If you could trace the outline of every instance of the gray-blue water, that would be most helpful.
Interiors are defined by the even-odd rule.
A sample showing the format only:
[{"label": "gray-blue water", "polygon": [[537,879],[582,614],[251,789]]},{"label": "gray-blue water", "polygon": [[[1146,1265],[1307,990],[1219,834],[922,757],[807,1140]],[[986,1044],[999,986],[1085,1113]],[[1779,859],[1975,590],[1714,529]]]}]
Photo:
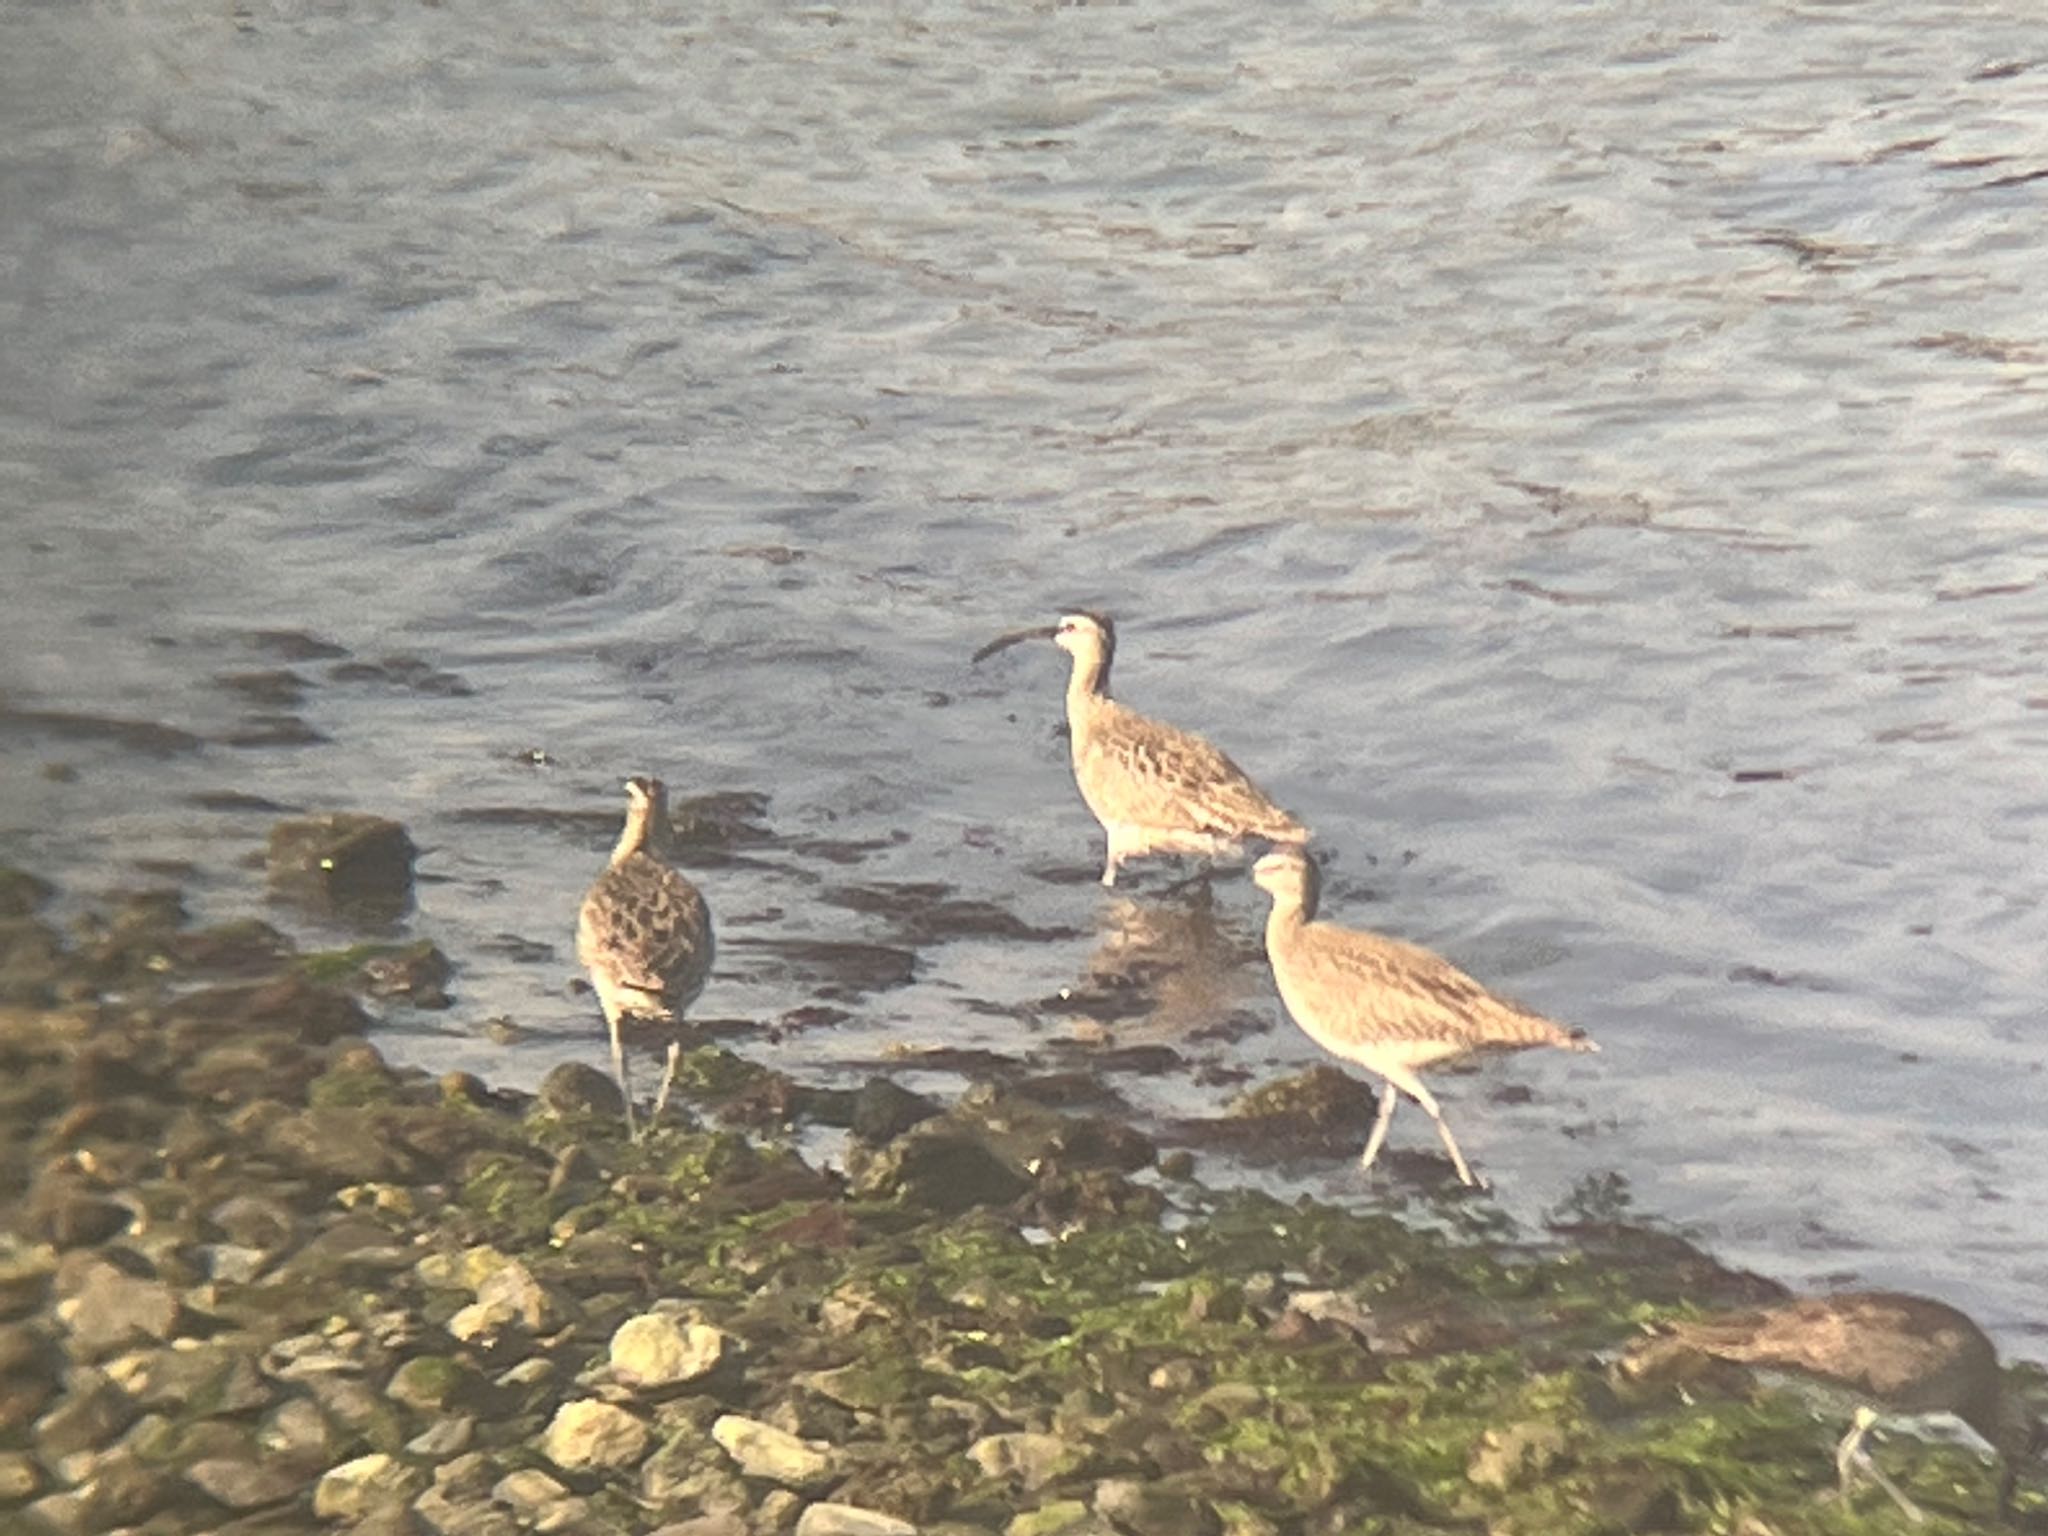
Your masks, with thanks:
[{"label": "gray-blue water", "polygon": [[[426,847],[416,924],[459,963],[455,1009],[390,1018],[392,1053],[526,1084],[563,1056],[604,1059],[594,1009],[570,992],[573,908],[602,859],[603,833],[489,811],[616,812],[626,772],[769,796],[765,841],[697,870],[727,942],[700,1012],[766,1027],[816,1003],[831,970],[795,940],[890,941],[916,952],[910,986],[834,989],[841,1023],[738,1038],[767,1061],[825,1078],[938,1044],[1041,1057],[1065,1043],[1175,1043],[1189,1069],[1115,1084],[1150,1114],[1187,1116],[1316,1057],[1279,1016],[1256,956],[1259,893],[1225,877],[1204,925],[1143,876],[1129,906],[1089,884],[1100,850],[1055,738],[1063,658],[1044,648],[966,666],[992,633],[1085,601],[1121,618],[1121,695],[1221,742],[1334,853],[1329,915],[1414,937],[1604,1043],[1599,1057],[1527,1056],[1445,1084],[1453,1124],[1518,1217],[1614,1172],[1644,1213],[1695,1225],[1722,1255],[1799,1282],[1854,1278],[1942,1294],[2033,1355],[2048,1324],[2043,829],[2048,826],[2048,74],[2036,7],[2015,3],[1496,4],[707,6],[241,3],[232,7],[17,5],[0,62],[1,853],[91,893],[189,863],[201,917],[254,911],[265,811],[221,809],[220,792],[399,815]],[[1061,1002],[1139,954],[1165,964],[1152,1012],[1099,1025]],[[935,898],[992,903],[1063,937],[1028,943],[905,918]],[[47,712],[169,723],[204,739],[188,749],[49,721]],[[1359,1201],[1375,1189],[1337,1156],[1286,1179]],[[502,1014],[532,1031],[511,1047],[483,1033]],[[1395,1144],[1431,1142],[1411,1108]]]}]

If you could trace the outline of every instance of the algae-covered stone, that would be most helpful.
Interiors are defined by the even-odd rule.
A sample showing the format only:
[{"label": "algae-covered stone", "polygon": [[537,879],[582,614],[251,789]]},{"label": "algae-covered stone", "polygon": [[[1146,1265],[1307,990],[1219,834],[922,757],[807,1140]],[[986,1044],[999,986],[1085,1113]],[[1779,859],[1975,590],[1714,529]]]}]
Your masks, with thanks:
[{"label": "algae-covered stone", "polygon": [[265,867],[273,890],[308,904],[366,918],[387,918],[402,913],[411,901],[415,847],[402,825],[386,818],[360,813],[335,813],[278,822],[270,832]]},{"label": "algae-covered stone", "polygon": [[1121,1478],[1106,1480],[1097,1485],[1094,1501],[1095,1512],[1132,1536],[1220,1536],[1224,1524],[1208,1502],[1169,1482]]},{"label": "algae-covered stone", "polygon": [[1018,1514],[1004,1527],[1004,1536],[1119,1536],[1112,1527],[1077,1500],[1061,1500]]},{"label": "algae-covered stone", "polygon": [[615,1331],[610,1343],[610,1363],[616,1375],[627,1384],[654,1389],[681,1385],[707,1377],[738,1352],[738,1341],[715,1327],[655,1311],[630,1318]]},{"label": "algae-covered stone", "polygon": [[415,1357],[401,1365],[387,1384],[386,1395],[392,1400],[421,1414],[437,1414],[456,1407],[478,1406],[486,1387],[475,1371],[461,1362],[445,1356],[428,1355]]},{"label": "algae-covered stone", "polygon": [[1030,1179],[991,1149],[981,1138],[943,1119],[926,1121],[868,1157],[848,1160],[854,1175],[854,1193],[866,1199],[900,1198],[904,1203],[954,1215],[978,1206],[1009,1204],[1030,1189]]},{"label": "algae-covered stone", "polygon": [[486,1338],[510,1328],[521,1328],[533,1334],[553,1326],[560,1311],[552,1296],[535,1279],[523,1264],[509,1259],[491,1270],[477,1286],[477,1302],[458,1311],[448,1322],[448,1331],[465,1342]]},{"label": "algae-covered stone", "polygon": [[712,1424],[712,1437],[746,1475],[799,1489],[815,1487],[832,1479],[837,1466],[828,1449],[764,1422],[737,1415],[723,1415]]},{"label": "algae-covered stone", "polygon": [[542,1451],[552,1463],[568,1471],[618,1469],[636,1465],[647,1453],[649,1433],[645,1422],[616,1405],[586,1398],[561,1405],[543,1436]]},{"label": "algae-covered stone", "polygon": [[1026,1491],[1033,1491],[1078,1470],[1085,1463],[1085,1451],[1059,1436],[1037,1432],[1019,1431],[984,1436],[968,1448],[967,1455],[988,1477],[1013,1481]]},{"label": "algae-covered stone", "polygon": [[539,1086],[535,1103],[536,1112],[556,1116],[589,1115],[607,1118],[617,1117],[623,1112],[624,1100],[616,1081],[585,1062],[566,1062],[550,1070]]},{"label": "algae-covered stone", "polygon": [[424,1473],[382,1452],[369,1454],[328,1470],[320,1479],[315,1489],[313,1505],[315,1515],[328,1520],[358,1519],[378,1511],[407,1504],[427,1482]]},{"label": "algae-covered stone", "polygon": [[917,1527],[907,1521],[879,1512],[851,1505],[819,1501],[805,1508],[796,1523],[795,1536],[918,1536]]},{"label": "algae-covered stone", "polygon": [[282,1503],[298,1496],[308,1479],[279,1460],[252,1461],[227,1458],[206,1458],[188,1467],[185,1475],[190,1482],[215,1501],[233,1510],[246,1510]]}]

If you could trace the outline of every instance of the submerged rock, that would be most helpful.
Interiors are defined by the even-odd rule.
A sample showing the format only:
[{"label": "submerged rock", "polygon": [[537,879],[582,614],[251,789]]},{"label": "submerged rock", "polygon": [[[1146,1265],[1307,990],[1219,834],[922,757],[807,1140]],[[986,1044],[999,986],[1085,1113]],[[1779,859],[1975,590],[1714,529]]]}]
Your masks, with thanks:
[{"label": "submerged rock", "polygon": [[918,1528],[911,1523],[886,1514],[850,1505],[818,1501],[805,1508],[796,1523],[795,1536],[918,1536]]},{"label": "submerged rock", "polygon": [[830,1481],[837,1465],[827,1449],[772,1425],[737,1415],[724,1415],[712,1424],[712,1437],[746,1475],[798,1489],[814,1487]]},{"label": "submerged rock", "polygon": [[738,1352],[740,1342],[717,1328],[659,1311],[630,1318],[617,1329],[610,1342],[609,1357],[614,1373],[628,1385],[654,1389],[678,1386],[710,1376]]},{"label": "submerged rock", "polygon": [[317,1482],[313,1502],[314,1515],[327,1520],[358,1520],[377,1511],[400,1507],[409,1502],[426,1483],[425,1474],[385,1453],[373,1453],[332,1468]]},{"label": "submerged rock", "polygon": [[566,1403],[556,1412],[543,1437],[542,1450],[551,1462],[567,1471],[621,1469],[637,1465],[647,1452],[649,1433],[645,1422],[625,1410],[607,1402],[588,1399]]},{"label": "submerged rock", "polygon": [[273,890],[304,904],[380,922],[402,914],[411,903],[415,846],[401,823],[380,816],[344,812],[281,821],[271,829],[265,867]]}]

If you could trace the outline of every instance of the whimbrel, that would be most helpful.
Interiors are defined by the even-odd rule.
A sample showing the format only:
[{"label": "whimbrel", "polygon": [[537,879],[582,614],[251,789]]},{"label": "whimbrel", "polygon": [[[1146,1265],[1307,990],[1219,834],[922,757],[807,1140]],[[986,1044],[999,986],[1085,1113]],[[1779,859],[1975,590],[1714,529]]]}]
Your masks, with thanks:
[{"label": "whimbrel", "polygon": [[1066,695],[1072,765],[1082,797],[1105,830],[1107,847],[1102,883],[1111,887],[1124,860],[1159,853],[1181,853],[1215,857],[1252,838],[1297,845],[1309,839],[1308,830],[1270,800],[1228,756],[1201,737],[1139,714],[1109,696],[1108,687],[1115,646],[1115,627],[1108,617],[1077,611],[1062,616],[1056,626],[1025,629],[999,637],[975,653],[974,662],[1026,639],[1050,638],[1074,659]]},{"label": "whimbrel", "polygon": [[[713,961],[714,939],[709,913],[699,890],[667,863],[670,828],[666,787],[658,778],[636,777],[626,781],[628,806],[625,824],[605,870],[585,898],[579,915],[577,951],[598,995],[608,1028],[614,1069],[623,1097],[629,1133],[637,1135],[621,1030],[622,1020],[633,1018],[674,1025],[703,988]],[[666,1068],[652,1113],[658,1120],[673,1083],[681,1044],[670,1035]]]},{"label": "whimbrel", "polygon": [[1876,1482],[1916,1524],[1924,1516],[1874,1464],[1862,1445],[1870,1429],[1884,1419],[1945,1417],[1960,1421],[1999,1456],[2002,1466],[1997,1498],[2000,1518],[2008,1513],[2019,1461],[2037,1458],[2044,1445],[2042,1425],[2003,1387],[1995,1347],[1974,1321],[1953,1307],[1927,1297],[1888,1292],[1846,1292],[1777,1303],[1736,1313],[1661,1323],[1658,1333],[1631,1346],[1616,1366],[1622,1377],[1640,1381],[1682,1378],[1687,1364],[1703,1356],[1820,1383],[1853,1400],[1853,1423],[1835,1451],[1839,1486],[1845,1499],[1859,1473]]},{"label": "whimbrel", "polygon": [[1369,1169],[1382,1149],[1399,1094],[1405,1091],[1431,1117],[1463,1184],[1479,1184],[1463,1157],[1436,1100],[1417,1075],[1419,1069],[1479,1051],[1554,1046],[1583,1052],[1599,1048],[1584,1035],[1498,998],[1439,956],[1412,944],[1315,920],[1319,890],[1318,872],[1300,848],[1284,846],[1264,856],[1254,868],[1254,881],[1274,898],[1266,929],[1267,953],[1283,1003],[1295,1022],[1326,1051],[1356,1062],[1383,1079],[1384,1089],[1361,1165]]}]

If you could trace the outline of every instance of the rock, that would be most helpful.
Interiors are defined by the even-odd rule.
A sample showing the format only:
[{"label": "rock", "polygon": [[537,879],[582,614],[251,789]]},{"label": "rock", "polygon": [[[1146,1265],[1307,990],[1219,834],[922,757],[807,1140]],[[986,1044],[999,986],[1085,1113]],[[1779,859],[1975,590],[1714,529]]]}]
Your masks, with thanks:
[{"label": "rock", "polygon": [[745,1475],[800,1489],[817,1486],[830,1480],[835,1471],[835,1461],[826,1449],[771,1425],[738,1415],[723,1415],[712,1425],[712,1438],[729,1455]]},{"label": "rock", "polygon": [[496,1467],[489,1457],[479,1452],[460,1453],[434,1469],[434,1487],[450,1499],[461,1501],[472,1501],[489,1496],[497,1473]]},{"label": "rock", "polygon": [[386,818],[358,813],[335,813],[278,822],[271,830],[266,856],[266,872],[273,891],[317,908],[338,911],[351,917],[380,921],[401,915],[411,902],[415,847],[402,825]]},{"label": "rock", "polygon": [[21,1452],[0,1452],[0,1507],[8,1507],[22,1503],[34,1496],[41,1486],[41,1473],[33,1457]]},{"label": "rock", "polygon": [[854,1171],[853,1192],[862,1198],[881,1199],[893,1198],[943,1214],[956,1214],[978,1206],[1009,1204],[1029,1190],[1030,1180],[993,1151],[982,1139],[944,1120],[929,1120],[870,1156],[856,1160],[849,1156],[849,1168]]},{"label": "rock", "polygon": [[332,1185],[409,1182],[422,1172],[416,1156],[387,1132],[385,1119],[376,1107],[323,1105],[285,1116],[270,1126],[264,1138],[265,1150],[304,1173]]},{"label": "rock", "polygon": [[983,1437],[968,1448],[967,1455],[988,1477],[1012,1481],[1026,1491],[1033,1491],[1078,1470],[1084,1464],[1085,1452],[1057,1435],[1020,1431],[995,1434]]},{"label": "rock", "polygon": [[33,1437],[36,1450],[46,1465],[76,1453],[105,1447],[139,1417],[133,1402],[102,1372],[85,1368],[72,1372],[68,1391],[60,1402],[34,1424]]},{"label": "rock", "polygon": [[95,1246],[127,1231],[136,1215],[128,1206],[86,1192],[72,1185],[46,1191],[39,1188],[29,1210],[33,1225],[59,1252]]},{"label": "rock", "polygon": [[412,1512],[434,1536],[518,1536],[519,1526],[513,1516],[483,1500],[461,1500],[436,1487],[427,1490],[412,1504]]},{"label": "rock", "polygon": [[1486,1431],[1468,1460],[1467,1477],[1474,1485],[1502,1490],[1543,1476],[1565,1456],[1567,1443],[1564,1430],[1554,1422],[1533,1420]]},{"label": "rock", "polygon": [[379,1511],[398,1508],[410,1502],[427,1481],[423,1473],[385,1453],[373,1453],[332,1468],[321,1477],[315,1489],[313,1504],[314,1515],[327,1520],[357,1520]]},{"label": "rock", "polygon": [[8,1436],[33,1420],[56,1393],[60,1358],[40,1335],[25,1327],[0,1324],[0,1436]]},{"label": "rock", "polygon": [[87,1521],[93,1527],[102,1530],[141,1523],[170,1501],[175,1491],[171,1474],[165,1469],[147,1464],[128,1450],[117,1449],[97,1459],[89,1475],[78,1487]]},{"label": "rock", "polygon": [[311,1400],[295,1396],[280,1405],[264,1421],[257,1431],[257,1443],[264,1449],[297,1459],[316,1461],[324,1460],[338,1448],[333,1430],[326,1417]]},{"label": "rock", "polygon": [[537,1111],[557,1116],[594,1115],[610,1118],[623,1115],[624,1101],[618,1086],[609,1076],[586,1063],[569,1061],[553,1068],[541,1082],[534,1105]]},{"label": "rock", "polygon": [[10,1232],[0,1232],[0,1317],[16,1317],[43,1304],[56,1263],[54,1254],[48,1246],[26,1243]]},{"label": "rock", "polygon": [[746,1519],[735,1513],[721,1512],[714,1514],[708,1514],[661,1526],[651,1532],[649,1536],[751,1536],[751,1529]]},{"label": "rock", "polygon": [[206,1221],[230,1242],[267,1252],[274,1252],[290,1247],[298,1241],[300,1220],[283,1201],[255,1194],[242,1194],[221,1202],[207,1213]]},{"label": "rock", "polygon": [[569,1496],[569,1489],[546,1473],[530,1468],[510,1473],[496,1484],[492,1491],[493,1500],[529,1515]]},{"label": "rock", "polygon": [[186,1469],[186,1478],[214,1501],[236,1511],[282,1503],[297,1497],[309,1479],[279,1460],[269,1460],[260,1462],[211,1457],[197,1462]]},{"label": "rock", "polygon": [[386,1386],[386,1397],[422,1415],[440,1414],[454,1408],[469,1407],[481,1408],[488,1389],[476,1372],[465,1364],[446,1356],[427,1355],[413,1358],[400,1366]]},{"label": "rock", "polygon": [[468,1415],[459,1415],[440,1419],[405,1444],[406,1454],[428,1461],[439,1463],[468,1450],[474,1438],[475,1419]]},{"label": "rock", "polygon": [[165,1348],[138,1352],[107,1362],[108,1376],[142,1408],[150,1410],[173,1410],[199,1401],[210,1415],[247,1414],[268,1404],[273,1394],[245,1349],[217,1343],[190,1349]]},{"label": "rock", "polygon": [[29,916],[55,896],[55,888],[34,874],[8,866],[0,866],[0,918],[11,919]]},{"label": "rock", "polygon": [[559,1310],[549,1293],[537,1282],[523,1264],[509,1258],[488,1272],[477,1286],[477,1302],[454,1313],[447,1325],[449,1333],[466,1342],[486,1339],[510,1329],[522,1329],[531,1334],[545,1331],[555,1324]]},{"label": "rock", "polygon": [[1061,1500],[1015,1516],[1004,1529],[1004,1536],[1121,1536],[1115,1530],[1078,1500]]},{"label": "rock", "polygon": [[550,1461],[567,1471],[618,1469],[636,1466],[648,1451],[649,1433],[645,1422],[623,1409],[602,1401],[588,1399],[562,1404],[544,1434],[541,1449]]},{"label": "rock", "polygon": [[138,1277],[96,1259],[83,1284],[58,1307],[58,1315],[70,1329],[72,1350],[85,1359],[98,1359],[142,1342],[168,1340],[178,1331],[183,1311],[172,1288],[160,1280]]},{"label": "rock", "polygon": [[714,1327],[658,1311],[631,1317],[616,1330],[611,1340],[609,1356],[613,1371],[624,1384],[649,1389],[672,1387],[706,1378],[739,1353],[740,1341]]},{"label": "rock", "polygon": [[794,1536],[919,1536],[914,1524],[889,1515],[851,1505],[821,1502],[807,1506],[797,1521]]},{"label": "rock", "polygon": [[1119,1478],[1098,1483],[1094,1500],[1095,1512],[1132,1536],[1222,1536],[1223,1522],[1208,1502],[1167,1482]]},{"label": "rock", "polygon": [[937,1102],[884,1078],[871,1077],[855,1095],[851,1117],[851,1130],[855,1139],[870,1146],[881,1146],[923,1122],[941,1115],[943,1109]]},{"label": "rock", "polygon": [[463,1290],[473,1293],[492,1274],[514,1261],[492,1245],[480,1244],[462,1250],[459,1254],[437,1253],[420,1259],[414,1267],[414,1274],[421,1284],[431,1289]]}]

